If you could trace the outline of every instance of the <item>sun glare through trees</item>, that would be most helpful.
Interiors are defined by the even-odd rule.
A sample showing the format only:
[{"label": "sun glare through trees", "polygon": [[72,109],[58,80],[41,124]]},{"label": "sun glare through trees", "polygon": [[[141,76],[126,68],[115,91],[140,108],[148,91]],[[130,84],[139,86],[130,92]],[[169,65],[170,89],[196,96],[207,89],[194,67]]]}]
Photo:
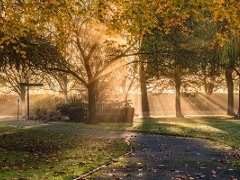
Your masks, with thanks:
[{"label": "sun glare through trees", "polygon": [[239,81],[240,77],[239,69],[240,57],[240,25],[239,1],[235,0],[193,1],[180,1],[169,0],[149,1],[145,0],[123,1],[94,0],[86,1],[66,0],[35,1],[1,0],[0,5],[0,63],[1,103],[0,114],[6,116],[16,116],[16,100],[21,99],[22,118],[26,116],[26,87],[21,87],[19,83],[42,83],[43,87],[30,89],[31,97],[30,106],[34,107],[30,113],[32,118],[39,118],[48,113],[55,116],[61,116],[56,108],[65,105],[84,108],[87,124],[98,124],[97,105],[102,104],[122,103],[122,107],[131,107],[135,109],[134,116],[164,116],[168,115],[180,117],[188,115],[213,115],[226,114],[231,116],[240,115]]},{"label": "sun glare through trees", "polygon": [[75,179],[96,178],[103,179],[223,179],[235,180],[239,178],[240,166],[240,56],[240,0],[60,0],[0,0],[0,178],[5,179]]}]

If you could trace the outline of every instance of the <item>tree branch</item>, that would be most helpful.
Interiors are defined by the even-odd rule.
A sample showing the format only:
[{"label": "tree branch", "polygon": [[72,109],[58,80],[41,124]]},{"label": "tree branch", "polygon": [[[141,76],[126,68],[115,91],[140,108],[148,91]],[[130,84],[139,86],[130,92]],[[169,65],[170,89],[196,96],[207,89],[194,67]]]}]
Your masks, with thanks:
[{"label": "tree branch", "polygon": [[93,83],[94,82],[101,76],[103,72],[118,60],[121,58],[129,56],[130,55],[126,55],[127,52],[131,50],[130,49],[138,42],[134,42],[133,44],[129,46],[126,50],[119,55],[114,58],[109,62],[105,64],[102,68],[102,69],[97,72],[89,83]]},{"label": "tree branch", "polygon": [[88,83],[75,72],[71,70],[56,68],[47,68],[48,70],[57,71],[64,72],[70,74],[76,78],[86,87],[88,86]]},{"label": "tree branch", "polygon": [[78,47],[83,58],[84,59],[86,59],[86,56],[84,51],[82,47],[78,36],[77,39],[77,43],[76,41],[77,47]]},{"label": "tree branch", "polygon": [[240,76],[240,72],[235,68],[234,69],[238,76]]}]

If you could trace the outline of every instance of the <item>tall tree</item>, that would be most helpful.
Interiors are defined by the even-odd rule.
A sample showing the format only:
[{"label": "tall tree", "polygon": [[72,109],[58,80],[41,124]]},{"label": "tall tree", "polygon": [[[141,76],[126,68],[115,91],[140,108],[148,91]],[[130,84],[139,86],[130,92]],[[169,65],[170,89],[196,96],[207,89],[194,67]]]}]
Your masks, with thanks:
[{"label": "tall tree", "polygon": [[150,111],[148,99],[147,92],[147,85],[146,81],[145,72],[144,64],[142,63],[140,63],[139,66],[139,74],[140,84],[141,94],[142,108],[142,112],[143,116],[150,116]]},{"label": "tall tree", "polygon": [[[56,46],[52,45],[49,40],[43,37],[37,36],[33,34],[28,34],[25,36],[19,37],[15,40],[10,42],[9,41],[5,41],[1,44],[0,49],[0,67],[1,69],[5,69],[7,67],[15,67],[16,69],[27,68],[40,69],[47,65],[51,66],[55,66],[64,65],[64,59],[62,55],[58,50]],[[0,39],[4,39],[7,35],[0,32]]]},{"label": "tall tree", "polygon": [[[152,75],[156,77],[161,76],[159,77],[165,76],[165,78],[170,78],[174,81],[175,87],[176,99],[175,97],[176,117],[182,117],[180,98],[181,91],[184,89],[180,86],[183,84],[183,78],[194,74],[198,71],[198,65],[201,61],[199,54],[201,53],[202,45],[196,44],[196,41],[200,41],[192,34],[185,35],[181,32],[179,28],[175,27],[177,28],[172,28],[168,35],[163,31],[157,30],[156,29],[152,35],[146,35],[144,41],[142,48],[145,53],[145,55],[148,60],[147,65],[148,63],[148,71],[149,75]],[[185,81],[185,86],[187,84]],[[189,81],[193,82],[192,80]]]},{"label": "tall tree", "polygon": [[[89,116],[87,123],[96,123],[96,100],[97,84],[101,77],[111,72],[118,65],[117,61],[124,57],[129,50],[133,47],[132,45],[124,46],[124,42],[122,43],[118,40],[122,40],[117,36],[112,36],[109,38],[104,26],[94,21],[98,13],[93,9],[99,6],[99,3],[94,1],[85,2],[65,1],[55,3],[43,3],[42,6],[45,7],[41,13],[42,18],[48,20],[50,24],[49,32],[52,31],[54,42],[61,48],[63,52],[67,49],[73,49],[69,52],[75,52],[75,55],[69,58],[67,66],[62,68],[50,66],[48,70],[53,70],[60,71],[71,74],[74,77],[87,88],[88,92]],[[44,14],[53,14],[50,19]]]},{"label": "tall tree", "polygon": [[66,104],[68,101],[68,95],[71,91],[75,91],[80,90],[79,84],[78,84],[76,79],[72,78],[71,76],[66,73],[58,72],[50,72],[50,74],[48,74],[44,73],[43,77],[44,77],[43,83],[48,84],[49,88],[49,90],[60,93],[64,98]]},{"label": "tall tree", "polygon": [[34,81],[34,82],[42,80],[38,77],[37,79],[36,72],[34,72],[30,69],[27,70],[22,68],[20,69],[18,69],[7,67],[7,70],[0,72],[0,84],[4,86],[5,92],[6,90],[9,92],[14,92],[18,94],[21,101],[22,115],[22,117],[26,117],[26,96],[27,90],[25,86],[21,86],[20,83],[26,83],[24,82]]},{"label": "tall tree", "polygon": [[239,38],[238,36],[234,36],[230,35],[229,40],[229,42],[225,44],[223,48],[225,52],[224,51],[225,55],[223,55],[224,61],[225,71],[225,75],[228,91],[228,96],[227,111],[227,115],[235,116],[234,107],[234,90],[233,73],[235,68],[236,70],[236,66],[239,60],[240,54],[240,47],[239,42],[240,44]]},{"label": "tall tree", "polygon": [[[107,45],[103,43],[108,43],[104,37],[100,34],[94,30],[90,31],[90,27],[86,28],[88,29],[82,28],[81,30],[79,26],[77,34],[73,34],[72,38],[74,43],[72,45],[78,53],[78,56],[75,57],[75,62],[69,63],[68,67],[64,69],[56,68],[48,68],[51,70],[55,70],[64,72],[68,73],[72,75],[87,88],[88,92],[88,106],[89,114],[87,123],[97,123],[96,114],[96,98],[98,90],[97,85],[98,87],[101,77],[109,74],[113,70],[121,66],[121,63],[117,63],[120,59],[124,57],[129,50],[131,46],[130,46],[124,50],[114,47],[115,45],[112,46],[112,42]],[[96,39],[92,38],[85,38],[95,34]]]}]

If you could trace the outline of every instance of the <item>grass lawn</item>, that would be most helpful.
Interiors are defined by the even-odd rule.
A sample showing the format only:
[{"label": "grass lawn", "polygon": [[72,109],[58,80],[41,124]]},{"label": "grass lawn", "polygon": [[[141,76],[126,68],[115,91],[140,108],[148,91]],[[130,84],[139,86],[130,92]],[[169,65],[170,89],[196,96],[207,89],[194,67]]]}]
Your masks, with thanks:
[{"label": "grass lawn", "polygon": [[190,117],[180,118],[169,117],[161,118],[135,118],[133,123],[102,123],[95,125],[89,125],[81,123],[72,123],[54,122],[53,124],[82,128],[105,129],[109,130],[130,131],[140,132],[161,134],[168,135],[174,135],[178,136],[199,138],[212,140],[218,142],[222,143],[226,145],[231,146],[236,148],[240,148],[240,120],[234,119],[233,117],[225,116],[188,116]]},{"label": "grass lawn", "polygon": [[127,151],[129,148],[124,140],[120,139],[102,138],[69,134],[60,134],[14,127],[0,124],[0,174],[1,180],[10,180],[26,180],[30,179],[37,180],[71,180],[78,176],[91,170],[103,164],[108,162],[112,159],[118,157]]}]

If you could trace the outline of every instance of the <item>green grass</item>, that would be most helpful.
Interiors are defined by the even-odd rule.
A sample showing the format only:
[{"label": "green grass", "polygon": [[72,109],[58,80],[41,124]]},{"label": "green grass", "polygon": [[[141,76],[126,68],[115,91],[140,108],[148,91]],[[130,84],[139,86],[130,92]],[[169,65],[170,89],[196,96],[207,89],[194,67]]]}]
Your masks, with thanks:
[{"label": "green grass", "polygon": [[0,124],[0,169],[1,179],[22,179],[26,180],[30,179],[39,180],[45,179],[46,180],[68,180],[85,173],[109,161],[114,158],[118,157],[127,151],[129,148],[124,140],[107,138],[100,138],[89,136],[84,136],[69,134],[65,134],[53,133],[21,128],[13,127]]},{"label": "green grass", "polygon": [[238,120],[228,116],[208,116],[204,117],[196,116],[191,116],[193,117],[177,118],[135,118],[133,123],[102,123],[95,125],[91,125],[80,123],[70,123],[56,122],[52,123],[65,126],[70,126],[79,128],[98,129],[112,130],[125,131],[130,131],[139,132],[160,134],[169,135],[207,139],[215,141],[233,147],[240,148],[240,120]]}]

